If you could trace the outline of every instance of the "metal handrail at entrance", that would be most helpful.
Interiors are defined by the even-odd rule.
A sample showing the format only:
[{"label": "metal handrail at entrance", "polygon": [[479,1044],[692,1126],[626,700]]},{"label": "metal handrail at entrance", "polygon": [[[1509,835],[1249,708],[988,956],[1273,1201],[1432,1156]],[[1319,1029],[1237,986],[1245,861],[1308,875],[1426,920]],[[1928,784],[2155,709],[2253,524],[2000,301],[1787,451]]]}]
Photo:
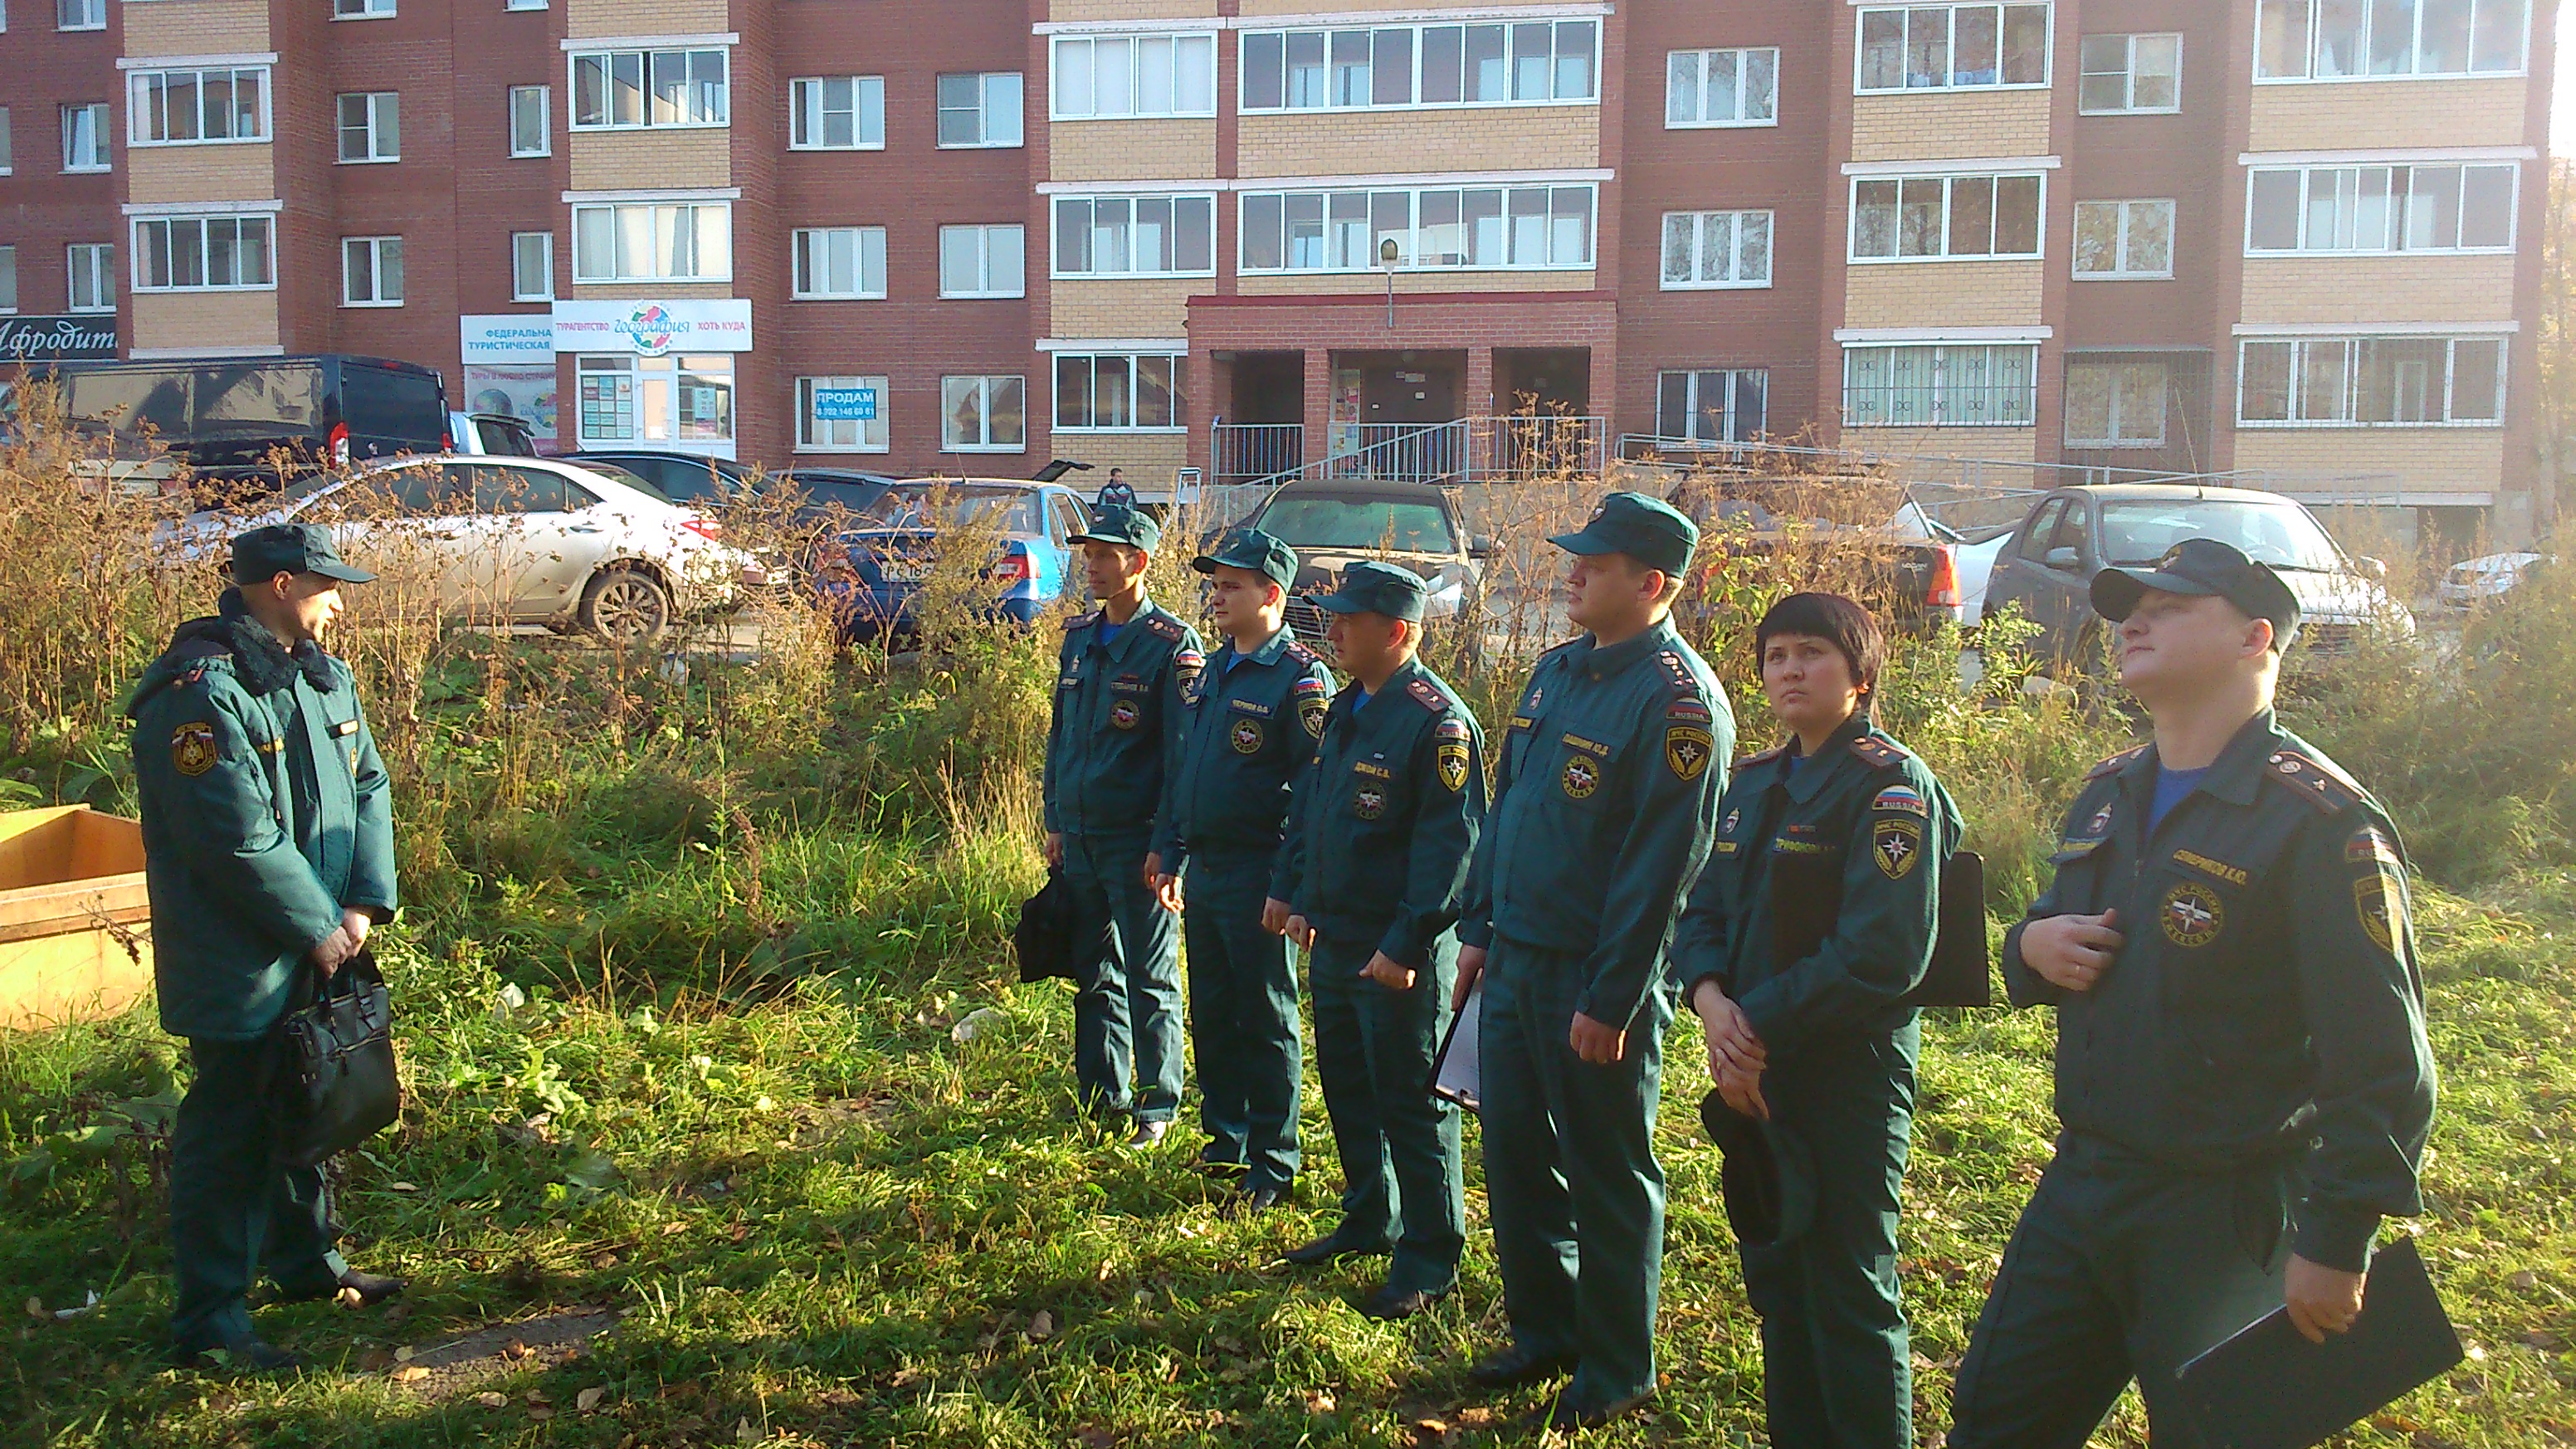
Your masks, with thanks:
[{"label": "metal handrail at entrance", "polygon": [[1446,485],[1599,474],[1609,457],[1606,417],[1519,414],[1469,417],[1431,424],[1340,424],[1332,432],[1337,447],[1321,459],[1297,462],[1264,474],[1229,473],[1229,458],[1248,456],[1265,442],[1257,435],[1237,439],[1235,431],[1295,425],[1213,425],[1211,442],[1218,480],[1271,487],[1326,479],[1418,482]]}]

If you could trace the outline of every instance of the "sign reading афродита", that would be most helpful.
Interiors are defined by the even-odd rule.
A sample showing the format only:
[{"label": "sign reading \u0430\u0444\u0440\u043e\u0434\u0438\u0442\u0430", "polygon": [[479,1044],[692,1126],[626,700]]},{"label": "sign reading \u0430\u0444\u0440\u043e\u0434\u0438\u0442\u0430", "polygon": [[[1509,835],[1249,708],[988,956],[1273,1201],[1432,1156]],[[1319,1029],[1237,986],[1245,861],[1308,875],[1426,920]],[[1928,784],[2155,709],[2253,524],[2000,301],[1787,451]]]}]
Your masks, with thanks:
[{"label": "sign reading \u0430\u0444\u0440\u043e\u0434\u0438\u0442\u0430", "polygon": [[117,319],[113,314],[0,316],[0,362],[41,362],[116,358],[118,347]]}]

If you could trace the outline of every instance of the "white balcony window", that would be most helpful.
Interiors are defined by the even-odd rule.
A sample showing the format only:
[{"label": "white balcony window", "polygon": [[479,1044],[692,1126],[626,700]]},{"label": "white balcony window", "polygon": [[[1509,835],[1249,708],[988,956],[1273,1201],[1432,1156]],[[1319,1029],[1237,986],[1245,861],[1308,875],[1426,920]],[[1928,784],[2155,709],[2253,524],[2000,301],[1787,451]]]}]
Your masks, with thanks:
[{"label": "white balcony window", "polygon": [[1595,102],[1598,97],[1599,22],[1585,19],[1243,32],[1239,105],[1246,112]]},{"label": "white balcony window", "polygon": [[2039,174],[1855,178],[1852,191],[1849,259],[1855,262],[1921,261],[1950,259],[2035,258],[2041,254],[2043,181]]},{"label": "white balcony window", "polygon": [[133,222],[135,291],[252,290],[274,288],[274,218],[268,215],[138,218]]},{"label": "white balcony window", "polygon": [[2050,4],[1971,3],[1861,9],[1855,85],[1856,93],[1888,93],[1928,89],[1986,89],[2047,86],[2052,17]]},{"label": "white balcony window", "polygon": [[1239,268],[1244,272],[1368,272],[1378,269],[1381,243],[1393,240],[1402,267],[1526,270],[1583,269],[1594,265],[1595,188],[1587,184],[1315,192],[1245,193],[1240,197]]},{"label": "white balcony window", "polygon": [[2356,427],[2497,426],[2505,405],[2505,339],[2498,336],[2406,336],[2240,340],[2237,420],[2244,427]]},{"label": "white balcony window", "polygon": [[798,77],[790,82],[791,149],[882,149],[884,145],[884,80],[879,76]]},{"label": "white balcony window", "polygon": [[1214,195],[1058,197],[1053,204],[1053,275],[1060,277],[1214,275],[1213,235]]},{"label": "white balcony window", "polygon": [[1847,346],[1844,351],[1843,420],[1844,426],[2030,426],[2035,418],[2036,344],[1920,344]]},{"label": "white balcony window", "polygon": [[130,76],[128,144],[146,146],[197,143],[253,142],[271,139],[268,67],[137,71]]},{"label": "white balcony window", "polygon": [[2508,253],[2514,250],[2520,167],[2516,164],[2444,164],[2288,168],[2256,167],[2249,171],[2246,254]]},{"label": "white balcony window", "polygon": [[1184,399],[1185,356],[1172,354],[1093,354],[1059,353],[1054,356],[1055,431],[1147,432],[1181,430],[1188,424]]},{"label": "white balcony window", "polygon": [[573,130],[603,130],[672,127],[720,127],[729,124],[729,89],[727,52],[719,48],[615,51],[576,54],[571,59]]},{"label": "white balcony window", "polygon": [[1058,36],[1052,40],[1051,116],[1060,120],[1104,118],[1209,116],[1215,115],[1215,38],[1213,34],[1133,36]]},{"label": "white balcony window", "polygon": [[1773,214],[1769,209],[1740,211],[1668,212],[1663,215],[1661,286],[1665,290],[1769,287],[1771,281]]},{"label": "white balcony window", "polygon": [[2259,81],[2335,81],[2521,73],[2525,69],[2530,18],[2527,0],[2258,0],[2255,30],[2255,78]]},{"label": "white balcony window", "polygon": [[577,205],[573,208],[574,282],[585,283],[644,280],[731,281],[730,238],[730,206],[724,203],[619,203]]},{"label": "white balcony window", "polygon": [[1675,50],[1667,55],[1666,128],[1709,128],[1777,125],[1778,50],[1774,48]]}]

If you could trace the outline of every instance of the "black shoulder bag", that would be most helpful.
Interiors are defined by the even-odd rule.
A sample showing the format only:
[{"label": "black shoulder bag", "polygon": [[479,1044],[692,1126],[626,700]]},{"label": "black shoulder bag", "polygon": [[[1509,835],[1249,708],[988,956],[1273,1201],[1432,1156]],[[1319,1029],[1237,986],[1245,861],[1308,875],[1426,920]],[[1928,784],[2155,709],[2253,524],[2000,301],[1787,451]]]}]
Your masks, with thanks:
[{"label": "black shoulder bag", "polygon": [[363,947],[316,988],[309,968],[300,977],[293,1004],[274,1030],[280,1044],[271,1103],[277,1129],[277,1156],[286,1167],[310,1167],[361,1143],[395,1121],[400,1114],[400,1089],[392,1042],[389,994],[371,950]]}]

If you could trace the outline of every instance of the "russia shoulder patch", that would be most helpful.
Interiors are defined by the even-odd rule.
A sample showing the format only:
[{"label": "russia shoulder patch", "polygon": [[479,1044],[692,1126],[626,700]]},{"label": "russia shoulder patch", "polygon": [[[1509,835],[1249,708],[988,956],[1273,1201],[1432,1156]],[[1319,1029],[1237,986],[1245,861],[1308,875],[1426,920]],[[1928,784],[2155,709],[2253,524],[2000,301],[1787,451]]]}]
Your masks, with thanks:
[{"label": "russia shoulder patch", "polygon": [[1922,794],[1907,785],[1895,785],[1881,790],[1873,797],[1870,809],[1880,812],[1897,812],[1928,818],[1928,802]]},{"label": "russia shoulder patch", "polygon": [[1323,680],[1308,676],[1294,681],[1291,686],[1292,696],[1325,696],[1329,691]]},{"label": "russia shoulder patch", "polygon": [[1667,719],[1705,723],[1713,720],[1713,712],[1707,704],[1694,696],[1677,697],[1669,703],[1666,712]]},{"label": "russia shoulder patch", "polygon": [[1442,719],[1434,726],[1433,735],[1435,739],[1447,741],[1464,741],[1471,738],[1471,731],[1466,721],[1452,717]]}]

